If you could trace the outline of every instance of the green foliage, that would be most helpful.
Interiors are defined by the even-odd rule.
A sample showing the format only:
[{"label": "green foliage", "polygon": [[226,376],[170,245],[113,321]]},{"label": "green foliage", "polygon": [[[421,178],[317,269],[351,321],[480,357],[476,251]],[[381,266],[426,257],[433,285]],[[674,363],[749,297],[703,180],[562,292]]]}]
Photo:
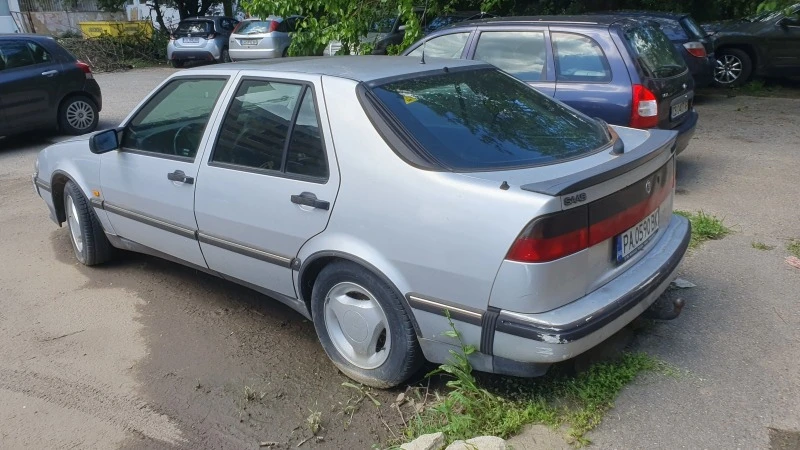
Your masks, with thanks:
[{"label": "green foliage", "polygon": [[751,243],[751,245],[754,249],[766,251],[772,250],[776,247],[775,246],[766,244],[762,242],[755,242],[755,241]]},{"label": "green foliage", "polygon": [[706,240],[715,240],[723,238],[732,231],[723,224],[723,220],[715,216],[706,214],[701,211],[694,213],[687,211],[676,210],[675,213],[688,218],[692,226],[690,248],[694,248]]},{"label": "green foliage", "polygon": [[473,373],[468,358],[476,349],[472,346],[464,345],[461,336],[448,316],[451,329],[443,334],[459,341],[461,351],[451,351],[452,360],[428,375],[443,374],[451,378],[447,383],[448,392],[439,398],[437,403],[417,414],[408,421],[403,438],[408,441],[424,434],[440,431],[444,433],[448,442],[483,435],[493,435],[506,438],[518,432],[527,423],[538,423],[554,427],[566,426],[570,437],[575,444],[582,445],[589,443],[584,434],[600,423],[606,411],[613,407],[615,399],[619,392],[641,372],[658,369],[661,364],[645,354],[623,354],[619,361],[596,364],[587,371],[575,376],[556,374],[533,380],[507,377],[491,377],[483,388]]},{"label": "green foliage", "polygon": [[787,247],[786,247],[789,252],[796,257],[800,258],[800,239],[793,239],[788,242]]}]

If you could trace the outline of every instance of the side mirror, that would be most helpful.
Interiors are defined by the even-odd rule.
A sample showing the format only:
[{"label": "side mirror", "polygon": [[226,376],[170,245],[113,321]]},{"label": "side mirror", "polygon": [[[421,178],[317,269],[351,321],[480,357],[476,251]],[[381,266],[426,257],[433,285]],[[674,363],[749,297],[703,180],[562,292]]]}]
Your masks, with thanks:
[{"label": "side mirror", "polygon": [[97,154],[101,154],[116,150],[119,148],[119,140],[118,131],[115,129],[111,129],[95,133],[90,139],[89,143],[91,152]]}]

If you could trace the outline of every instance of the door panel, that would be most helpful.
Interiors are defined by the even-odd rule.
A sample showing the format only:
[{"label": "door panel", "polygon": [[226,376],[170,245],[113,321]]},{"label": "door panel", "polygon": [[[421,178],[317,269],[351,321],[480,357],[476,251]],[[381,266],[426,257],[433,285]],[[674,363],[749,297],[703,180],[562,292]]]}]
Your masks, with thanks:
[{"label": "door panel", "polygon": [[779,72],[775,75],[796,75],[800,74],[800,16],[796,15],[788,17],[786,22],[780,25],[776,24],[767,34],[767,51],[769,55],[768,65]]},{"label": "door panel", "polygon": [[210,268],[227,276],[291,297],[296,297],[292,276],[293,261],[302,245],[309,239],[325,229],[339,187],[339,179],[330,132],[319,124],[328,124],[319,76],[291,74],[293,80],[305,78],[303,82],[259,78],[258,72],[244,72],[230,100],[227,112],[221,117],[219,134],[200,170],[196,195],[196,212],[201,247]]},{"label": "door panel", "polygon": [[0,41],[0,108],[4,111],[7,129],[19,131],[46,126],[55,126],[56,112],[50,106],[57,99],[59,86],[62,81],[61,64],[41,46],[29,40],[20,39]]},{"label": "door panel", "polygon": [[132,118],[122,132],[122,150],[101,155],[101,181],[104,206],[116,234],[145,246],[202,267],[206,265],[196,237],[197,226],[194,214],[194,196],[195,182],[202,154],[198,154],[198,149],[203,149],[212,131],[206,125],[217,110],[217,102],[228,81],[226,77],[213,77],[194,76],[176,78],[166,83]]}]

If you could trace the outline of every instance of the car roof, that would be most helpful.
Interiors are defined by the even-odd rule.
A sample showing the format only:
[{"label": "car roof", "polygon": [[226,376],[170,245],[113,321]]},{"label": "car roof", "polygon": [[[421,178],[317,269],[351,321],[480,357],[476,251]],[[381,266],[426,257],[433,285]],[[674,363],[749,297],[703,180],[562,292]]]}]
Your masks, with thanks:
[{"label": "car roof", "polygon": [[[270,71],[279,72],[293,72],[307,74],[325,75],[363,82],[430,71],[469,66],[476,67],[491,67],[487,64],[479,61],[459,59],[441,58],[425,58],[425,64],[421,64],[421,59],[416,57],[369,55],[367,56],[330,56],[278,58],[274,59],[248,62],[228,63],[215,66],[211,69]],[[209,67],[198,67],[197,70],[209,70]],[[187,74],[196,69],[187,69]]]},{"label": "car roof", "polygon": [[5,33],[0,35],[0,39],[15,39],[22,38],[43,41],[51,41],[55,42],[55,40],[52,36],[46,35],[35,34],[23,33]]},{"label": "car roof", "polygon": [[628,17],[617,16],[608,14],[589,14],[585,15],[554,15],[532,16],[496,17],[462,22],[453,25],[448,28],[467,27],[477,25],[489,25],[537,24],[558,25],[571,24],[585,26],[605,27],[618,22],[629,20]]},{"label": "car roof", "polygon": [[685,17],[690,17],[689,13],[668,12],[656,11],[626,10],[618,10],[616,11],[608,11],[601,13],[597,13],[607,16],[636,17],[651,17],[655,18],[679,20]]}]

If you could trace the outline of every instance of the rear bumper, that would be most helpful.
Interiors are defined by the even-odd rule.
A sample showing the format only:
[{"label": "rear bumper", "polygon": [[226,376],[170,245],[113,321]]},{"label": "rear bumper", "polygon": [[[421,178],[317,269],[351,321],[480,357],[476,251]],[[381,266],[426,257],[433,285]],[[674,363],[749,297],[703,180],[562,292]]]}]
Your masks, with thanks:
[{"label": "rear bumper", "polygon": [[277,49],[243,49],[229,48],[229,52],[230,56],[233,61],[240,61],[264,59],[278,58],[282,56],[282,52]]},{"label": "rear bumper", "polygon": [[179,60],[184,61],[188,60],[209,61],[215,60],[220,57],[209,51],[199,50],[174,50],[169,56],[169,60]]},{"label": "rear bumper", "polygon": [[688,145],[695,132],[699,116],[697,112],[693,109],[689,112],[689,116],[678,128],[673,129],[679,133],[676,139],[676,155],[681,153]]},{"label": "rear bumper", "polygon": [[[484,329],[484,334],[488,333],[494,338],[490,348],[497,362],[503,361],[503,365],[516,368],[513,375],[525,375],[523,367],[530,366],[532,376],[541,373],[541,364],[550,364],[574,357],[601,343],[636,318],[652,305],[667,288],[673,279],[689,245],[691,227],[687,219],[674,214],[664,234],[647,256],[612,281],[575,302],[545,313],[525,314],[499,310],[494,320],[484,322],[494,322],[491,330]],[[495,371],[509,373],[508,368],[504,369],[495,364]]]},{"label": "rear bumper", "polygon": [[691,73],[695,83],[695,88],[702,88],[711,85],[713,78],[713,69],[715,62],[713,54],[711,54],[702,59],[693,57],[694,61],[689,65]]}]

